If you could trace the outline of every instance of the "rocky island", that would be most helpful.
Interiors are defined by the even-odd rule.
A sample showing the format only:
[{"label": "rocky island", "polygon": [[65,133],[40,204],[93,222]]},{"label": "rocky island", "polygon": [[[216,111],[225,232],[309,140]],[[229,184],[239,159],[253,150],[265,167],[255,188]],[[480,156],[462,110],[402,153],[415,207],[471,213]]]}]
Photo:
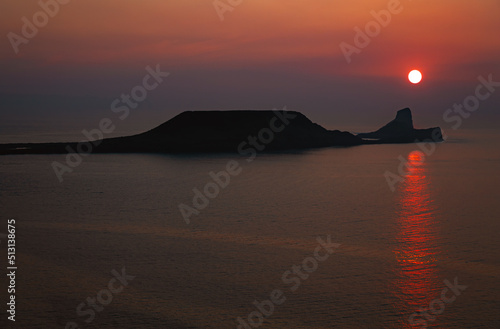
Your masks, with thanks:
[{"label": "rocky island", "polygon": [[242,154],[249,148],[259,151],[275,151],[296,150],[325,147],[341,147],[380,143],[410,143],[424,140],[437,142],[442,140],[440,127],[421,130],[414,128],[410,109],[404,109],[397,113],[396,119],[375,132],[355,135],[351,133],[337,130],[328,130],[310,120],[300,112],[292,111],[189,111],[183,112],[154,129],[137,135],[88,141],[61,143],[32,143],[0,144],[0,155],[15,154],[61,154],[74,152],[97,153],[191,153],[238,152]]},{"label": "rocky island", "polygon": [[375,132],[357,134],[357,136],[363,139],[365,143],[410,143],[427,141],[425,142],[439,142],[443,141],[442,130],[438,127],[423,129],[415,129],[413,125],[413,120],[411,111],[408,107],[397,112],[396,118]]}]

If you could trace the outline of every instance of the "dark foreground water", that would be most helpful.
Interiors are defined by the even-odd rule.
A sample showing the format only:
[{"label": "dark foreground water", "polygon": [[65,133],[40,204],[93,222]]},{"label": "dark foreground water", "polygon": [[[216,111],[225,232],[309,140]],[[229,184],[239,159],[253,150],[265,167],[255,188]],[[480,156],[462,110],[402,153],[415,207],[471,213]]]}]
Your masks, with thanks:
[{"label": "dark foreground water", "polygon": [[[2,311],[0,327],[31,328],[230,328],[248,328],[425,328],[500,328],[500,225],[499,178],[500,152],[498,136],[472,133],[453,137],[424,159],[415,145],[390,145],[316,150],[300,153],[259,155],[253,162],[230,156],[91,155],[60,183],[51,168],[51,162],[65,160],[61,155],[0,157],[0,233],[6,233],[8,218],[16,219],[16,323],[7,322],[7,313]],[[192,206],[193,188],[203,189],[211,180],[210,171],[219,172],[235,159],[242,169],[220,193],[186,223],[178,208],[181,203]],[[0,296],[6,308],[8,282],[5,273],[7,252],[5,236],[0,236],[1,267]],[[411,163],[392,191],[384,176],[388,171],[397,174],[400,156]],[[328,250],[319,247],[318,239],[327,240],[338,244]]]}]

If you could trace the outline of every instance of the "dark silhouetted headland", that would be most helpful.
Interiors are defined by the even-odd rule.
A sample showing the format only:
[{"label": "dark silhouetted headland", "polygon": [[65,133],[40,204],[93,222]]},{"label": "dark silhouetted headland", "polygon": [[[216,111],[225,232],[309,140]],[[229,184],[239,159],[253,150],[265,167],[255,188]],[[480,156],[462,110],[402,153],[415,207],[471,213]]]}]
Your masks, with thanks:
[{"label": "dark silhouetted headland", "polygon": [[[243,151],[246,145],[258,149],[265,146],[265,151],[276,151],[314,148],[336,146],[352,146],[362,144],[362,140],[349,132],[330,131],[311,121],[301,113],[293,111],[186,111],[159,126],[144,133],[128,137],[110,138],[92,142],[94,145],[92,153],[184,153],[229,152]],[[0,154],[55,154],[68,153],[68,149],[76,150],[79,143],[40,143],[38,144],[6,144],[0,145]]]},{"label": "dark silhouetted headland", "polygon": [[[398,112],[396,119],[376,132],[367,134],[354,135],[348,132],[342,132],[338,130],[330,131],[313,122],[301,113],[293,111],[190,111],[184,112],[150,131],[133,136],[103,139],[91,142],[92,153],[183,153],[244,152],[246,147],[253,147],[258,150],[269,151],[299,150],[312,148],[344,146],[354,146],[364,144],[402,142],[412,142],[432,136],[437,128],[426,130],[414,130],[410,110],[406,109]],[[71,142],[67,143],[42,143],[0,144],[0,154],[60,154],[76,152],[82,148],[82,142]]]}]

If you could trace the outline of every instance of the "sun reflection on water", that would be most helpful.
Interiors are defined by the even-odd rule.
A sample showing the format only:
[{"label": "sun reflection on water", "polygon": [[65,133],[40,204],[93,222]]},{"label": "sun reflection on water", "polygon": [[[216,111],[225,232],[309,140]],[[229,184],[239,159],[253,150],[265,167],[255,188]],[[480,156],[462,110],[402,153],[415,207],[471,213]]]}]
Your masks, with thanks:
[{"label": "sun reflection on water", "polygon": [[[396,210],[398,231],[396,238],[397,245],[394,251],[399,266],[396,274],[397,278],[393,290],[398,302],[397,308],[405,320],[412,313],[428,304],[429,298],[434,298],[441,283],[436,269],[437,257],[440,251],[437,245],[439,234],[438,227],[436,223],[436,212],[432,196],[429,190],[430,182],[427,164],[423,153],[416,151],[408,155],[408,166],[406,172],[405,181],[401,183],[397,192],[398,205]],[[406,323],[405,327],[410,327],[407,321],[402,321]]]}]

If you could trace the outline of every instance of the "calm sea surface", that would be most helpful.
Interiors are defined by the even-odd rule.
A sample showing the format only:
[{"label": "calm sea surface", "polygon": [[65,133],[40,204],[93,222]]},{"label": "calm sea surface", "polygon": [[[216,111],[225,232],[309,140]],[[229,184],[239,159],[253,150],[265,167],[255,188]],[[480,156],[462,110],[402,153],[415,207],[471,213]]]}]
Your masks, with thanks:
[{"label": "calm sea surface", "polygon": [[[16,328],[64,328],[68,322],[75,322],[78,328],[239,328],[238,318],[246,322],[240,328],[424,328],[424,322],[431,328],[500,328],[500,191],[500,135],[493,133],[459,132],[440,145],[428,156],[422,157],[416,145],[382,145],[312,150],[305,152],[260,155],[250,164],[244,157],[229,155],[206,156],[134,155],[90,155],[59,183],[51,167],[53,161],[64,161],[63,155],[0,156],[0,233],[6,233],[8,218],[16,219]],[[179,210],[179,204],[192,205],[193,187],[201,190],[212,180],[208,172],[220,172],[232,160],[238,161],[242,170],[208,205],[186,223]],[[115,270],[121,272],[123,268],[132,278],[120,292],[109,295],[106,290]],[[327,240],[341,245],[327,259],[315,260],[318,237]],[[397,174],[401,158],[411,162],[392,192],[384,176],[388,171]],[[266,302],[274,290],[282,291],[281,304],[259,311],[253,301]],[[0,282],[2,303],[7,301],[7,280],[4,273]],[[1,236],[1,258],[7,258],[5,237]],[[435,313],[411,317],[416,311],[430,309]],[[11,325],[4,310],[0,327]],[[97,298],[98,304],[94,310],[86,300]],[[457,280],[462,289],[450,289],[444,281],[453,286]]]}]

